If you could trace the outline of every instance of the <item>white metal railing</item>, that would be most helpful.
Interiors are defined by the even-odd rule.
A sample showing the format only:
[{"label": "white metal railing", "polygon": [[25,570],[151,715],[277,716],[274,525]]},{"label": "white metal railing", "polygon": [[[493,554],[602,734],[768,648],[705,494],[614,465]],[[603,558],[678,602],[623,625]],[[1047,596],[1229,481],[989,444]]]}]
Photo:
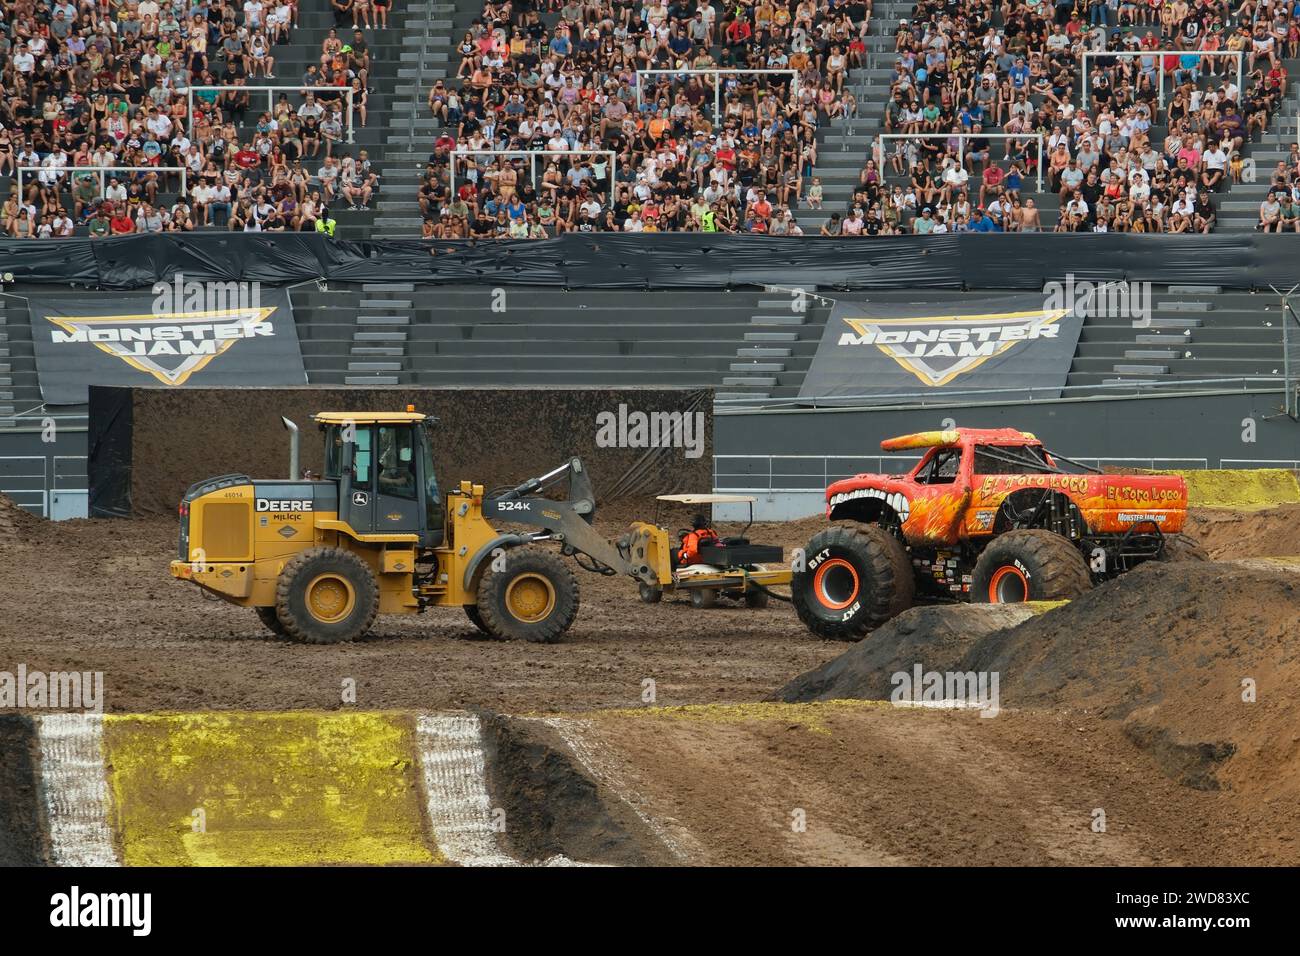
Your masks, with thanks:
[{"label": "white metal railing", "polygon": [[1037,141],[1038,149],[1036,168],[1037,192],[1043,192],[1043,174],[1045,158],[1043,154],[1044,135],[1040,133],[1009,134],[1003,133],[920,133],[906,134],[890,133],[878,134],[873,148],[882,182],[885,176],[885,140],[958,140],[958,163],[964,162],[964,141],[970,139]]},{"label": "white metal railing", "polygon": [[61,186],[63,180],[72,181],[85,178],[89,175],[97,175],[101,198],[105,192],[107,174],[115,172],[128,172],[133,173],[144,172],[165,174],[169,173],[174,174],[179,173],[181,180],[181,193],[187,193],[187,179],[189,171],[187,167],[169,167],[153,166],[135,167],[113,166],[70,166],[66,167],[18,166],[17,184],[20,197],[23,192],[23,180],[25,172],[49,173],[58,173]]},{"label": "white metal railing", "polygon": [[[892,455],[837,456],[833,455],[714,455],[714,486],[718,492],[784,493],[823,492],[831,483],[865,472],[905,475],[920,460],[920,456]],[[751,467],[742,467],[741,462],[753,463]]]},{"label": "white metal railing", "polygon": [[[335,95],[342,94],[346,97],[346,115],[345,130],[347,143],[354,144],[354,92],[352,88],[326,85],[322,86],[260,85],[219,85],[215,86],[190,86],[187,91],[187,129],[192,131],[195,96],[195,92],[221,92],[226,91],[267,92],[267,107],[266,111],[273,114],[276,93],[285,93],[328,92]],[[210,105],[215,106],[217,101],[213,100]]]},{"label": "white metal railing", "polygon": [[60,494],[88,495],[87,457],[79,455],[54,455],[50,456],[0,456],[0,491],[26,510],[31,510],[46,518],[54,517],[53,506]]},{"label": "white metal railing", "polygon": [[791,69],[692,68],[675,69],[656,68],[636,70],[635,79],[636,105],[639,113],[643,104],[641,79],[643,75],[671,75],[685,77],[693,75],[706,75],[715,77],[713,85],[714,99],[714,122],[720,124],[721,114],[721,83],[715,78],[725,75],[767,75],[774,74],[789,75],[791,79],[790,98],[795,98],[798,94],[799,71]]},{"label": "white metal railing", "polygon": [[616,188],[617,152],[610,150],[516,150],[472,149],[460,146],[450,154],[450,195],[454,198],[456,194],[456,156],[469,157],[484,155],[529,157],[531,179],[535,184],[537,180],[536,157],[576,156],[588,156],[599,155],[607,157],[609,161],[608,177],[611,203],[613,200]]},{"label": "white metal railing", "polygon": [[1202,57],[1226,56],[1235,58],[1237,62],[1237,89],[1239,98],[1243,89],[1245,51],[1235,51],[1221,50],[1217,51],[1173,50],[1138,50],[1136,51],[1085,51],[1080,54],[1082,61],[1081,108],[1087,109],[1090,90],[1088,82],[1088,62],[1090,58],[1137,59],[1152,56],[1157,60],[1155,70],[1158,75],[1158,107],[1164,108],[1165,84],[1165,71],[1163,61],[1164,56],[1180,56],[1188,55]]},{"label": "white metal railing", "polygon": [[[895,455],[722,455],[714,455],[714,490],[721,493],[778,494],[823,493],[832,483],[863,473],[902,475],[910,472],[921,456]],[[1184,470],[1277,468],[1300,470],[1300,459],[1218,459],[1216,464],[1206,457],[1076,457],[1072,460],[1101,470],[1113,466],[1151,470]]]}]

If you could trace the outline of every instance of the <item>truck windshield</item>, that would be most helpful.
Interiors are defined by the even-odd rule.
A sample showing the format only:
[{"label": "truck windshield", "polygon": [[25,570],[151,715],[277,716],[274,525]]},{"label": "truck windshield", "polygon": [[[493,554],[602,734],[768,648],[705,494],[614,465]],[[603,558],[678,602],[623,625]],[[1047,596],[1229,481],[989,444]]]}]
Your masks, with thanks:
[{"label": "truck windshield", "polygon": [[928,462],[916,475],[916,482],[924,484],[947,484],[955,482],[959,471],[961,452],[960,448],[946,448],[937,450]]}]

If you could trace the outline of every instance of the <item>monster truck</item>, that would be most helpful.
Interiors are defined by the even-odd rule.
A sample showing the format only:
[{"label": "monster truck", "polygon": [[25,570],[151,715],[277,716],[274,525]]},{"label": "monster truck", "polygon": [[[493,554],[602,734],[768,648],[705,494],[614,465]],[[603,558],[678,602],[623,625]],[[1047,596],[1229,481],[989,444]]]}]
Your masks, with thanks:
[{"label": "monster truck", "polygon": [[918,595],[990,603],[1070,599],[1146,560],[1205,560],[1199,546],[1180,534],[1187,514],[1187,485],[1177,476],[1104,474],[1046,450],[1032,434],[1016,430],[960,428],[909,435],[882,441],[882,451],[924,451],[921,461],[906,475],[862,474],[832,484],[826,491],[827,515],[834,525],[813,536],[792,582],[793,602],[801,620],[819,637],[854,640],[910,606]]}]

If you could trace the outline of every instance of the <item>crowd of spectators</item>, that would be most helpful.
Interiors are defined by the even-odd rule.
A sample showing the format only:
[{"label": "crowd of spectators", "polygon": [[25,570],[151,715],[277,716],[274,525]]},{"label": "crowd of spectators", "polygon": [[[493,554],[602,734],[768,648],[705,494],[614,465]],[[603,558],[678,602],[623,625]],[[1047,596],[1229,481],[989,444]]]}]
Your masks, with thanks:
[{"label": "crowd of spectators", "polygon": [[[193,118],[187,105],[192,87],[292,85],[276,74],[276,49],[290,43],[299,19],[298,0],[0,0],[0,78],[6,94],[0,101],[0,181],[5,188],[0,227],[10,237],[103,236],[213,228],[248,231],[333,229],[330,203],[368,204],[378,184],[364,150],[353,156],[346,143],[346,89],[352,89],[354,123],[364,126],[370,56],[363,26],[386,23],[387,3],[351,3],[319,50],[319,57],[301,77],[302,87],[325,87],[311,94],[294,88],[268,104],[264,90],[193,90]],[[23,175],[19,190],[17,169],[40,167]],[[96,167],[138,167],[97,172]]]},{"label": "crowd of spectators", "polygon": [[[811,198],[817,127],[829,117],[856,114],[857,104],[845,83],[849,69],[864,65],[871,0],[743,0],[718,6],[707,0],[520,0],[488,3],[456,47],[457,73],[452,82],[432,86],[428,108],[444,123],[419,193],[425,237],[540,237],[570,231],[714,231],[801,235],[795,212]],[[530,158],[474,154],[475,150],[546,151],[534,181]],[[717,70],[737,72],[642,75],[639,98],[637,70]],[[451,152],[457,151],[455,184],[450,176]]]},{"label": "crowd of spectators", "polygon": [[[977,231],[1209,232],[1217,221],[1216,193],[1256,173],[1242,150],[1249,138],[1262,134],[1285,96],[1288,79],[1281,59],[1296,55],[1300,40],[1297,16],[1283,0],[1153,0],[1000,0],[921,0],[895,30],[895,60],[884,124],[887,132],[929,138],[889,140],[864,167],[847,217],[822,231],[863,233]],[[1275,229],[1296,227],[1285,211],[1300,200],[1300,168],[1293,162],[1277,172],[1279,211],[1261,210]],[[1058,205],[1055,225],[1047,228],[1030,198],[1020,196],[1041,176]],[[1081,66],[1083,52],[1090,51],[1085,90]]]}]

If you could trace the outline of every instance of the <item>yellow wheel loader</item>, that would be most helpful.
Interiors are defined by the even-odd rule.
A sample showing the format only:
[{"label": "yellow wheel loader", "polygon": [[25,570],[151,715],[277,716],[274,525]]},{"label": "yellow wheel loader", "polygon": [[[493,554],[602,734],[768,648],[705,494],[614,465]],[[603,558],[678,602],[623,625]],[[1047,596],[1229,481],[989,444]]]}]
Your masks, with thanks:
[{"label": "yellow wheel loader", "polygon": [[[673,584],[671,541],[665,529],[638,521],[614,544],[594,532],[595,495],[583,462],[578,458],[517,486],[489,491],[468,481],[440,492],[433,463],[430,432],[435,420],[409,408],[405,413],[324,412],[313,416],[324,435],[324,476],[316,480],[300,473],[298,426],[282,418],[291,435],[289,480],[267,480],[231,473],[191,485],[180,503],[179,559],[170,563],[170,573],[234,604],[251,608],[271,631],[299,642],[324,644],[355,640],[368,632],[378,614],[415,614],[429,607],[460,606],[476,627],[494,637],[550,643],[560,639],[575,619],[579,605],[579,584],[561,555],[571,557],[584,569],[606,575],[627,575],[649,589]],[[567,496],[560,500],[542,494],[567,480]]]}]

